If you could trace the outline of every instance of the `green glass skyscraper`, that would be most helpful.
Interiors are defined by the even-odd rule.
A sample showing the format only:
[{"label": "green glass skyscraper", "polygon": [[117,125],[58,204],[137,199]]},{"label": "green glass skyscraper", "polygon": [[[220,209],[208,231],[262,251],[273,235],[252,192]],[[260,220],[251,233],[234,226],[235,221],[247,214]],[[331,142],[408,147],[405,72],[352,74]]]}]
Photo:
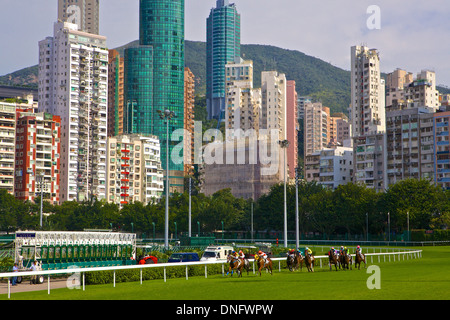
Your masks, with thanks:
[{"label": "green glass skyscraper", "polygon": [[[125,49],[125,99],[127,107],[126,115],[127,132],[139,134],[151,134],[159,137],[161,145],[161,159],[163,168],[166,169],[166,148],[169,147],[169,164],[172,189],[183,190],[183,163],[175,163],[171,156],[173,148],[181,143],[181,141],[170,141],[171,133],[177,129],[183,129],[184,107],[184,0],[140,0],[139,45]],[[159,117],[157,110],[169,110],[175,112],[176,116],[169,121],[169,146],[167,146],[166,139],[167,138],[165,121]],[[181,150],[181,160],[183,155]]]},{"label": "green glass skyscraper", "polygon": [[208,119],[216,118],[222,120],[224,119],[225,103],[225,66],[227,63],[234,62],[236,58],[240,57],[240,16],[237,11],[235,4],[230,4],[228,0],[217,0],[216,8],[211,9],[210,15],[207,19],[207,51],[206,76],[207,80],[206,85],[206,92]]}]

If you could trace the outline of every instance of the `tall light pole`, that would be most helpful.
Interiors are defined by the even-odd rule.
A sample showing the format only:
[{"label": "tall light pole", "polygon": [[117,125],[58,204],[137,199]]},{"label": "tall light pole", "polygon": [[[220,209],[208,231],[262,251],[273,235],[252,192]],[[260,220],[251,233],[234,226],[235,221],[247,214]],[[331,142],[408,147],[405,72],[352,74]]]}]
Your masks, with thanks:
[{"label": "tall light pole", "polygon": [[189,239],[192,235],[191,218],[191,196],[192,192],[191,191],[192,181],[192,177],[191,172],[194,168],[195,167],[191,166],[189,172],[189,206],[188,223],[188,233]]},{"label": "tall light pole", "polygon": [[287,240],[287,208],[286,189],[286,151],[289,145],[289,141],[287,140],[280,140],[279,143],[282,149],[284,149],[284,170],[283,174],[284,178],[284,247],[288,247]]},{"label": "tall light pole", "polygon": [[388,240],[390,243],[390,212],[388,212]]},{"label": "tall light pole", "polygon": [[40,187],[41,191],[40,208],[40,227],[42,230],[43,220],[43,198],[44,180],[44,172],[41,172],[39,176],[40,178]]},{"label": "tall light pole", "polygon": [[169,182],[169,120],[175,117],[175,113],[172,111],[166,109],[164,112],[157,110],[157,112],[162,120],[164,120],[167,126],[166,135],[166,197],[165,220],[165,236],[164,243],[165,247],[169,247],[169,190],[170,185]]}]

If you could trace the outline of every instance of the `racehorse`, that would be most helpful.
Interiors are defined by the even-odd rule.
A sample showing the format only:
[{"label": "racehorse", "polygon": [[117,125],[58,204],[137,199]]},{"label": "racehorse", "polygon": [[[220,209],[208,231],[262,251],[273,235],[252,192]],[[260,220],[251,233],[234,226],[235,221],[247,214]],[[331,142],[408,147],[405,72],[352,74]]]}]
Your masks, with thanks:
[{"label": "racehorse", "polygon": [[342,253],[340,257],[342,268],[344,271],[346,267],[348,270],[350,266],[350,269],[352,269],[352,258],[350,254],[349,255],[346,251]]},{"label": "racehorse", "polygon": [[270,274],[273,275],[272,270],[273,272],[272,265],[272,261],[268,256],[265,263],[264,259],[256,254],[255,253],[254,258],[258,268],[258,271],[261,277],[261,270],[265,268],[270,271]]},{"label": "racehorse", "polygon": [[[242,277],[242,270],[244,266],[244,261],[238,258],[231,255],[228,255],[227,258],[227,263],[229,263],[229,270],[227,273],[227,277],[230,272],[231,272],[231,277],[236,269],[238,276],[238,277]],[[248,270],[247,268],[247,272],[248,274]]]},{"label": "racehorse", "polygon": [[365,255],[361,253],[357,252],[356,251],[355,258],[355,269],[358,264],[358,270],[360,270],[361,261],[363,261],[365,265],[364,268],[366,268],[366,264]]},{"label": "racehorse", "polygon": [[328,252],[329,258],[330,271],[332,271],[332,264],[336,265],[335,266],[336,272],[337,270],[338,264],[340,269],[340,266],[338,258],[336,253],[331,251]]},{"label": "racehorse", "polygon": [[298,270],[299,266],[300,267],[302,271],[303,259],[303,258],[301,254],[297,251],[293,254],[289,254],[288,252],[287,261],[287,266],[290,271],[293,271]]},{"label": "racehorse", "polygon": [[307,272],[314,272],[314,256],[307,253],[305,253],[305,259],[304,257],[305,265],[309,271]]}]

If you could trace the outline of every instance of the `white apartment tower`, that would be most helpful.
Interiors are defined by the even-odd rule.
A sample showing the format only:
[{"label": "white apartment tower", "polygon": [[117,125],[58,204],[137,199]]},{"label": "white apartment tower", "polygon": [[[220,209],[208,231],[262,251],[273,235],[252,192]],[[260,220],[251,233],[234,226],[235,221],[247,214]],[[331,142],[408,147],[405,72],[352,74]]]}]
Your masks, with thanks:
[{"label": "white apartment tower", "polygon": [[227,139],[236,138],[240,129],[248,134],[249,130],[254,130],[256,137],[259,133],[261,109],[261,89],[257,89],[253,88],[253,62],[249,60],[244,60],[237,58],[235,62],[227,64],[225,72],[226,76],[225,105],[226,135]]},{"label": "white apartment tower", "polygon": [[351,49],[351,100],[352,137],[354,140],[354,157],[355,173],[354,182],[363,184],[378,191],[384,191],[387,187],[386,163],[387,161],[386,143],[385,102],[385,84],[383,79],[381,79],[380,64],[380,59],[378,51],[364,46],[353,46]]},{"label": "white apartment tower", "polygon": [[143,136],[135,134],[121,135],[108,138],[108,158],[107,201],[118,204],[121,208],[126,204],[134,202],[141,202],[145,204],[157,202],[161,199],[164,188],[163,170],[161,165],[160,150],[160,142],[158,137],[154,136]]},{"label": "white apartment tower", "polygon": [[261,128],[266,129],[269,131],[273,129],[279,130],[279,139],[283,140],[287,139],[286,121],[287,101],[287,83],[285,74],[278,73],[277,71],[263,71],[261,75],[262,106],[261,115]]},{"label": "white apartment tower", "polygon": [[93,198],[102,199],[106,196],[106,160],[107,136],[108,50],[106,46],[106,37],[79,31],[77,25],[65,22],[57,22],[54,26],[54,35],[39,42],[39,111],[47,112],[61,117],[61,155],[60,202],[75,200],[82,201]]}]

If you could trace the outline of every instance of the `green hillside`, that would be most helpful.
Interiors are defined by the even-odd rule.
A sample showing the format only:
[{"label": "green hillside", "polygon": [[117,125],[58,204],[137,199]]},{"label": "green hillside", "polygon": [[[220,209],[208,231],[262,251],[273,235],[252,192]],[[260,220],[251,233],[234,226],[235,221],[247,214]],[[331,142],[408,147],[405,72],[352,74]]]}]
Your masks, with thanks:
[{"label": "green hillside", "polygon": [[[241,53],[243,58],[253,60],[254,68],[254,86],[259,88],[261,79],[261,72],[275,70],[281,73],[285,73],[288,80],[295,80],[298,94],[304,96],[310,96],[318,101],[331,108],[332,112],[346,112],[350,102],[350,72],[341,69],[319,59],[305,54],[298,51],[282,49],[277,47],[266,45],[241,45]],[[186,66],[189,67],[197,78],[196,89],[196,93],[200,95],[204,95],[206,91],[206,43],[197,41],[185,41],[185,56]],[[129,46],[134,45],[138,42],[134,41],[116,49],[123,54],[123,49]]]}]

